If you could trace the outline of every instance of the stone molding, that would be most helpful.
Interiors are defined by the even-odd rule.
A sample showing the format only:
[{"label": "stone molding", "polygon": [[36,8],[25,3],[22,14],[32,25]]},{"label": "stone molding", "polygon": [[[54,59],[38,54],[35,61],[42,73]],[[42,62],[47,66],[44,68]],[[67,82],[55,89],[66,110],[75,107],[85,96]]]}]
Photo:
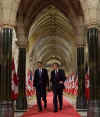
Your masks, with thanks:
[{"label": "stone molding", "polygon": [[83,10],[84,16],[84,23],[87,28],[98,27],[99,24],[100,26],[100,14],[99,16],[100,12],[100,1],[98,0],[89,0],[83,1],[85,0],[80,0]]},{"label": "stone molding", "polygon": [[17,46],[20,48],[27,48],[28,46],[28,41],[26,40],[20,40],[16,41]]},{"label": "stone molding", "polygon": [[0,16],[1,14],[0,23],[1,27],[3,25],[7,25],[16,26],[16,19],[17,11],[19,7],[19,4],[21,0],[1,0],[0,3]]}]

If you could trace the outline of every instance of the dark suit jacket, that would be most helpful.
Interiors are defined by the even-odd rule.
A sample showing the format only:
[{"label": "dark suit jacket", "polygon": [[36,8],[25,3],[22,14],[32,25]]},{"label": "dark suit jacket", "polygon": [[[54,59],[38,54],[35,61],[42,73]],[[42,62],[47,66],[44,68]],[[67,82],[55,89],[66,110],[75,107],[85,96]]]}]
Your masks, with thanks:
[{"label": "dark suit jacket", "polygon": [[40,78],[40,76],[39,69],[36,69],[35,71],[33,83],[33,86],[37,88],[41,86],[41,87],[46,88],[44,87],[49,86],[49,82],[48,73],[46,69],[42,68],[42,74]]},{"label": "dark suit jacket", "polygon": [[64,84],[65,83],[61,84],[58,82],[63,81],[63,83],[66,79],[64,71],[65,70],[59,69],[56,77],[55,71],[54,69],[51,73],[51,79],[50,80],[52,84],[52,88],[55,89],[63,89],[64,88]]}]

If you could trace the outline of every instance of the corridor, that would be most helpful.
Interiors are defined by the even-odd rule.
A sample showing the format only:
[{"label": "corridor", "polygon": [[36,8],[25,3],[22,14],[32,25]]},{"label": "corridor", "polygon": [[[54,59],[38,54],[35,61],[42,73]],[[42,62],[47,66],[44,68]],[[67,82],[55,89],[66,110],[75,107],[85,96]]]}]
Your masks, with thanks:
[{"label": "corridor", "polygon": [[[100,0],[0,0],[0,63],[0,117],[38,117],[42,116],[47,117],[53,117],[57,115],[57,117],[100,117],[100,14]],[[32,92],[32,88],[37,88],[33,86],[34,82],[35,70],[38,70],[38,74],[39,76],[38,62],[41,61],[43,65],[47,72],[48,78],[40,80],[41,74],[37,79],[45,85],[45,81],[50,82],[52,70],[55,76],[58,74],[63,74],[60,71],[64,71],[65,80],[64,108],[62,112],[54,113],[52,105],[52,93],[48,93],[48,109],[40,113],[37,112],[36,97],[31,95],[35,92]],[[57,68],[54,72],[53,64],[56,63],[60,66],[59,67],[59,73],[56,72]],[[57,80],[61,76],[62,80],[62,75],[57,75]],[[64,85],[64,82],[60,81],[58,82]],[[50,90],[51,86],[48,86],[48,90]],[[44,74],[44,71],[39,72]],[[36,89],[41,89],[40,87]]]}]

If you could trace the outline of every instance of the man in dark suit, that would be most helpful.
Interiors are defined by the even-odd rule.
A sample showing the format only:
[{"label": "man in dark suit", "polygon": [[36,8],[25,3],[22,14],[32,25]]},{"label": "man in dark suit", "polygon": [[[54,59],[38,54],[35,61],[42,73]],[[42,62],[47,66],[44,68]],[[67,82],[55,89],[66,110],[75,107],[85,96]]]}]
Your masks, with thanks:
[{"label": "man in dark suit", "polygon": [[[63,104],[63,96],[64,82],[66,78],[65,75],[64,70],[60,69],[59,70],[59,66],[58,63],[54,63],[53,66],[54,69],[51,73],[51,79],[50,80],[52,84],[53,96],[54,111],[55,112],[59,111],[58,110],[58,102],[59,99],[60,110],[62,110]],[[57,97],[58,99],[57,101]]]},{"label": "man in dark suit", "polygon": [[46,87],[48,86],[49,88],[49,80],[48,75],[48,71],[42,67],[42,63],[40,60],[38,63],[38,69],[35,70],[34,78],[33,83],[33,85],[36,89],[37,105],[38,103],[39,112],[42,111],[41,97],[44,102],[44,108],[48,107],[47,106],[46,91]]}]

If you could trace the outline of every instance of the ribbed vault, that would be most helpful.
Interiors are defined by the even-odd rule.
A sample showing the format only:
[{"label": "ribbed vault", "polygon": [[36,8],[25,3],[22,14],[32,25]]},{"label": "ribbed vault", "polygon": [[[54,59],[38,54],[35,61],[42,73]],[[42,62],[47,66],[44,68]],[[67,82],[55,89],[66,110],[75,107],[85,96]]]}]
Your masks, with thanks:
[{"label": "ribbed vault", "polygon": [[32,63],[32,61],[36,63],[38,60],[42,60],[45,65],[52,60],[58,60],[68,72],[72,72],[72,71],[76,70],[76,49],[75,45],[76,45],[78,40],[77,37],[77,28],[75,28],[76,24],[75,23],[76,19],[81,16],[83,17],[81,6],[79,1],[77,0],[74,2],[73,2],[69,0],[68,1],[64,0],[59,0],[59,2],[56,0],[43,0],[45,1],[39,0],[35,1],[37,0],[30,1],[32,0],[26,1],[28,2],[22,0],[19,9],[17,17],[17,21],[20,22],[20,18],[24,26],[24,30],[27,32],[28,36],[29,45],[27,51],[29,58],[28,58],[31,63]]},{"label": "ribbed vault", "polygon": [[60,1],[56,0],[21,0],[19,8],[17,15],[18,20],[20,20],[20,16],[21,17],[22,17],[21,19],[23,19],[23,22],[27,31],[29,31],[29,30],[32,25],[33,21],[35,21],[35,19],[40,12],[47,7],[47,6],[52,5],[56,7],[61,12],[70,20],[73,25],[74,25],[72,21],[73,19],[73,17],[77,19],[78,16],[83,16],[83,13],[80,2],[79,0],[58,0]]},{"label": "ribbed vault", "polygon": [[[66,38],[71,41],[71,40],[74,41],[75,39],[75,35],[76,31],[75,33],[76,30],[73,30],[72,24],[70,23],[69,19],[64,16],[59,10],[54,7],[54,6],[51,5],[49,6],[42,11],[36,18],[35,21],[31,27],[30,33],[29,34],[29,38],[33,35],[34,35],[34,39],[41,38],[41,36],[48,36],[46,35],[54,36],[52,35],[56,36],[54,35],[60,36]],[[74,35],[74,39],[73,37]]]},{"label": "ribbed vault", "polygon": [[76,53],[75,44],[77,39],[75,33],[75,29],[74,31],[72,25],[69,20],[69,19],[64,16],[58,9],[51,5],[46,8],[37,16],[35,21],[31,27],[29,35],[29,41],[31,44],[30,54],[31,60],[42,60],[44,64],[47,64],[49,58],[53,58],[53,56],[61,58],[60,64],[61,62],[62,64],[66,70],[67,71],[73,71],[73,68],[77,68],[75,67]]},{"label": "ribbed vault", "polygon": [[[35,55],[37,55],[37,59],[38,58],[44,62],[45,65],[48,59],[53,57],[54,56],[61,58],[60,60],[62,64],[66,67],[67,71],[70,71],[70,68],[73,68],[71,67],[75,68],[76,51],[75,47],[73,50],[73,47],[69,47],[68,43],[63,39],[62,39],[55,37],[55,39],[52,39],[48,38],[47,40],[47,38],[43,40],[45,42],[39,41],[41,42],[37,44],[40,44],[32,50],[34,50],[32,54],[33,58],[34,58]],[[48,42],[49,39],[49,44]]]},{"label": "ribbed vault", "polygon": [[[49,37],[41,39],[41,41],[39,40],[38,39],[35,45],[36,46],[33,46],[31,54],[32,57],[33,55],[33,59],[35,55],[41,60],[42,60],[45,62],[43,63],[47,63],[45,61],[49,58],[53,56],[59,56],[61,58],[62,62],[65,66],[69,66],[75,65],[76,54],[76,50],[75,47],[71,46],[73,45],[69,43],[64,39],[56,36],[56,37],[54,36],[50,36],[52,37]],[[70,66],[69,68],[67,67],[67,69],[70,69]]]}]

